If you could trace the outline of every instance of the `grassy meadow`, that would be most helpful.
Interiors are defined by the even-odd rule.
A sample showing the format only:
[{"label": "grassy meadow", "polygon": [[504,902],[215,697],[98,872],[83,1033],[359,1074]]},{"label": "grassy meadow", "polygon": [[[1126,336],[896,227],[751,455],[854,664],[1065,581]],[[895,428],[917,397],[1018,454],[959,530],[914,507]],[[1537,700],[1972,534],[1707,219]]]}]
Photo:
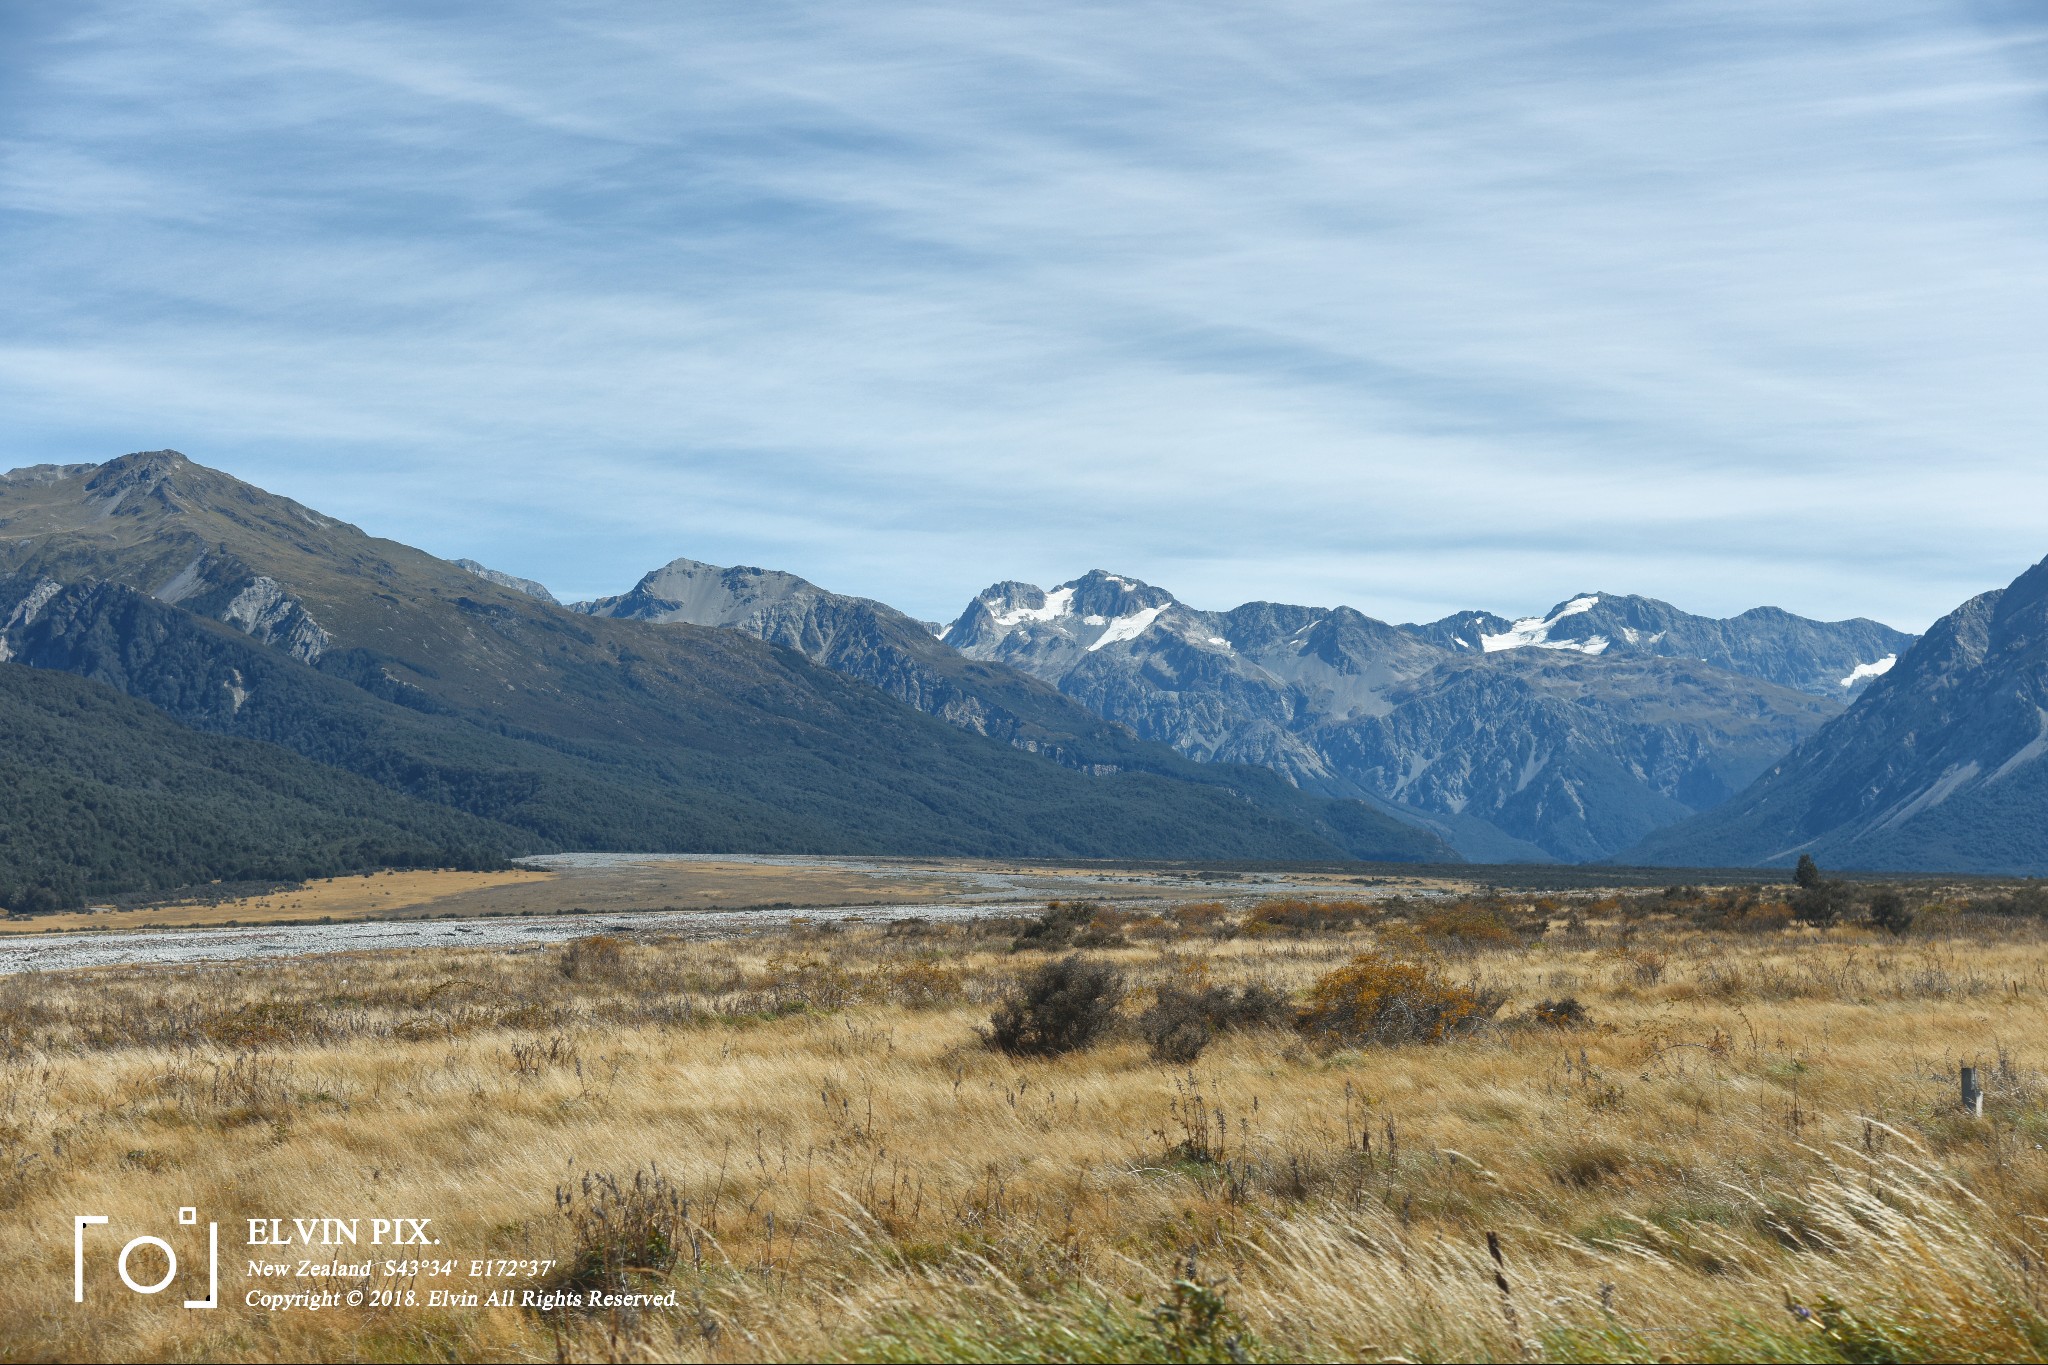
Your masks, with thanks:
[{"label": "grassy meadow", "polygon": [[[281,1360],[1287,1360],[2010,1360],[2048,1357],[2048,920],[1968,911],[1925,890],[1904,933],[1801,923],[1753,892],[1360,903],[1225,903],[944,926],[904,922],[710,942],[602,937],[542,948],[425,951],[185,968],[131,968],[0,978],[0,1358]],[[430,1216],[442,1256],[555,1262],[514,1279],[333,1276],[252,1282],[248,1218]],[[159,1231],[186,1204],[221,1222],[220,1310],[190,1311],[113,1286],[109,1237],[91,1303],[72,1303],[74,1214],[109,1214],[114,1229]],[[1105,1033],[1060,1056],[1006,1055],[983,1036],[1024,977],[1071,957],[1116,971],[1123,994]],[[1401,1031],[1298,1027],[1301,1011],[1396,978],[1469,1003]],[[425,1307],[429,1290],[674,1289],[674,1307]],[[246,1293],[364,1286],[414,1290],[418,1302],[291,1312],[244,1307]],[[1250,987],[1264,1005],[1169,1031],[1158,1004]],[[1987,1095],[1981,1120],[1957,1103],[1959,1066],[1975,1065]]]}]

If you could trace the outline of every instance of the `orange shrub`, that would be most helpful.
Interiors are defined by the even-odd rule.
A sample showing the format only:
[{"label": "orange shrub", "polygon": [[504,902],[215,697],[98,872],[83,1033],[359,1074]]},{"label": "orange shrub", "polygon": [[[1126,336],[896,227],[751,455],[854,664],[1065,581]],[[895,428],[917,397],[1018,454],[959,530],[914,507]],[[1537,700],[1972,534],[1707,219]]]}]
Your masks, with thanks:
[{"label": "orange shrub", "polygon": [[1377,916],[1378,908],[1370,902],[1352,900],[1332,901],[1315,901],[1296,898],[1280,898],[1265,901],[1254,908],[1244,923],[1243,932],[1249,934],[1285,932],[1294,934],[1340,932],[1362,927]]},{"label": "orange shrub", "polygon": [[934,959],[921,957],[897,966],[885,974],[885,998],[913,1009],[937,1008],[964,998],[964,973],[958,968]]},{"label": "orange shrub", "polygon": [[1239,931],[1231,907],[1221,902],[1208,901],[1183,904],[1172,908],[1171,919],[1185,935],[1206,935],[1219,938],[1227,938]]},{"label": "orange shrub", "polygon": [[1491,1019],[1506,1000],[1501,992],[1453,983],[1432,965],[1403,960],[1378,951],[1361,954],[1350,963],[1317,980],[1295,1021],[1299,1031],[1327,1044],[1439,1042]]},{"label": "orange shrub", "polygon": [[1458,902],[1427,912],[1417,925],[1421,933],[1431,941],[1468,947],[1499,946],[1517,942],[1517,934],[1501,913],[1493,907],[1465,902]]}]

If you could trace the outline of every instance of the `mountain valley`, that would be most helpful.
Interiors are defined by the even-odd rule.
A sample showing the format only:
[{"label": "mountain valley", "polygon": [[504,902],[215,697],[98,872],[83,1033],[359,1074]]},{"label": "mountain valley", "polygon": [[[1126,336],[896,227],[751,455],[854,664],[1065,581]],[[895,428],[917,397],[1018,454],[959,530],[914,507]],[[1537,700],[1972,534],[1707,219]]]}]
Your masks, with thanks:
[{"label": "mountain valley", "polygon": [[[391,859],[482,859],[560,849],[953,853],[1045,856],[1752,865],[1814,852],[1844,866],[2008,870],[2048,866],[2038,840],[2048,719],[2041,570],[1965,606],[1920,639],[1867,619],[1820,623],[1767,606],[1716,620],[1641,597],[1589,591],[1523,620],[1473,610],[1423,624],[1389,624],[1354,610],[1262,602],[1205,612],[1144,581],[1098,570],[1050,588],[1001,581],[941,627],[780,571],[672,560],[619,596],[562,604],[540,583],[469,560],[441,561],[163,451],[92,465],[37,466],[0,476],[0,662],[68,673],[143,701],[186,731],[255,743],[402,796]],[[474,822],[439,829],[423,810]]]}]

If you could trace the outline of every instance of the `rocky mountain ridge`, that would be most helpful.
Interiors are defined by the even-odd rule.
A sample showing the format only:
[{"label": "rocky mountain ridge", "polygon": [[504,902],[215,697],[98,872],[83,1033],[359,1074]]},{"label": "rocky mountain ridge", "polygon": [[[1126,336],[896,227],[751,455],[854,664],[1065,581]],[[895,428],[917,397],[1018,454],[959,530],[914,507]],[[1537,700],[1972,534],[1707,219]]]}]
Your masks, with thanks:
[{"label": "rocky mountain ridge", "polygon": [[1373,799],[1428,820],[1471,857],[1602,858],[1732,795],[1784,751],[1827,721],[1862,684],[1841,685],[1870,651],[1911,639],[1870,622],[1818,623],[1767,610],[1718,624],[1646,599],[1580,595],[1541,618],[1518,622],[1474,611],[1425,626],[1391,626],[1354,610],[1254,602],[1223,613],[1191,609],[1157,586],[1099,570],[1050,589],[1004,581],[979,594],[946,630],[945,641],[971,658],[1002,662],[1050,683],[1099,714],[1205,761],[1261,762],[1308,789]]},{"label": "rocky mountain ridge", "polygon": [[1435,643],[1459,650],[1490,653],[1521,649],[1567,650],[1592,656],[1684,658],[1831,699],[1849,701],[1894,664],[1915,637],[1864,617],[1834,622],[1817,622],[1774,607],[1757,607],[1726,619],[1699,617],[1652,598],[1608,593],[1582,593],[1559,604],[1543,616],[1510,621],[1486,612],[1464,612],[1427,625],[1401,627]]},{"label": "rocky mountain ridge", "polygon": [[2048,874],[2048,693],[2048,559],[2006,587],[1974,597],[1931,627],[1848,711],[1770,767],[1752,786],[1715,811],[1653,834],[1623,856],[1650,864],[1726,863],[1789,865],[1803,853],[1829,864],[1883,869]]}]

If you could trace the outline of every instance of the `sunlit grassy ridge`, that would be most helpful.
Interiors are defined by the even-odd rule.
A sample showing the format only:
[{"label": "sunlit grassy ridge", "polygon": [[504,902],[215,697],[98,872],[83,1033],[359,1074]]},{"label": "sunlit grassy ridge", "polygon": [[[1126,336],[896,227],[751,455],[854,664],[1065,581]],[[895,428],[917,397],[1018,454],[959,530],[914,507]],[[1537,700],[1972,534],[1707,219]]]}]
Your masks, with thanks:
[{"label": "sunlit grassy ridge", "polygon": [[[596,939],[544,950],[419,952],[230,967],[13,977],[0,990],[0,1253],[14,1268],[0,1318],[0,1356],[273,1358],[1160,1359],[1248,1358],[2002,1360],[2048,1356],[2041,1218],[2048,1209],[2048,1083],[2040,1075],[2048,953],[2038,921],[1923,915],[1903,941],[1855,927],[1722,930],[1609,902],[1264,915],[1241,933],[1238,909],[1077,927],[1086,957],[1122,968],[1133,1022],[1160,989],[1261,983],[1312,1003],[1315,983],[1368,951],[1426,964],[1451,986],[1508,993],[1494,1021],[1429,1044],[1357,1046],[1280,1026],[1223,1031],[1186,1067],[1156,1063],[1134,1025],[1102,1045],[1050,1059],[1013,1059],[982,1046],[976,1030],[1047,950],[1011,951],[1018,927],[879,926],[704,944]],[[224,1225],[223,1301],[238,1304],[247,1285],[237,1219],[298,1214],[428,1214],[450,1254],[555,1257],[564,1276],[678,1290],[682,1310],[549,1316],[513,1309],[189,1313],[126,1295],[71,1305],[71,1214],[97,1211],[138,1226],[197,1203]],[[1978,1064],[1990,1093],[1983,1121],[1955,1104],[1960,1063]],[[1560,997],[1579,1001],[1588,1022],[1563,1029],[1530,1017]]]}]

